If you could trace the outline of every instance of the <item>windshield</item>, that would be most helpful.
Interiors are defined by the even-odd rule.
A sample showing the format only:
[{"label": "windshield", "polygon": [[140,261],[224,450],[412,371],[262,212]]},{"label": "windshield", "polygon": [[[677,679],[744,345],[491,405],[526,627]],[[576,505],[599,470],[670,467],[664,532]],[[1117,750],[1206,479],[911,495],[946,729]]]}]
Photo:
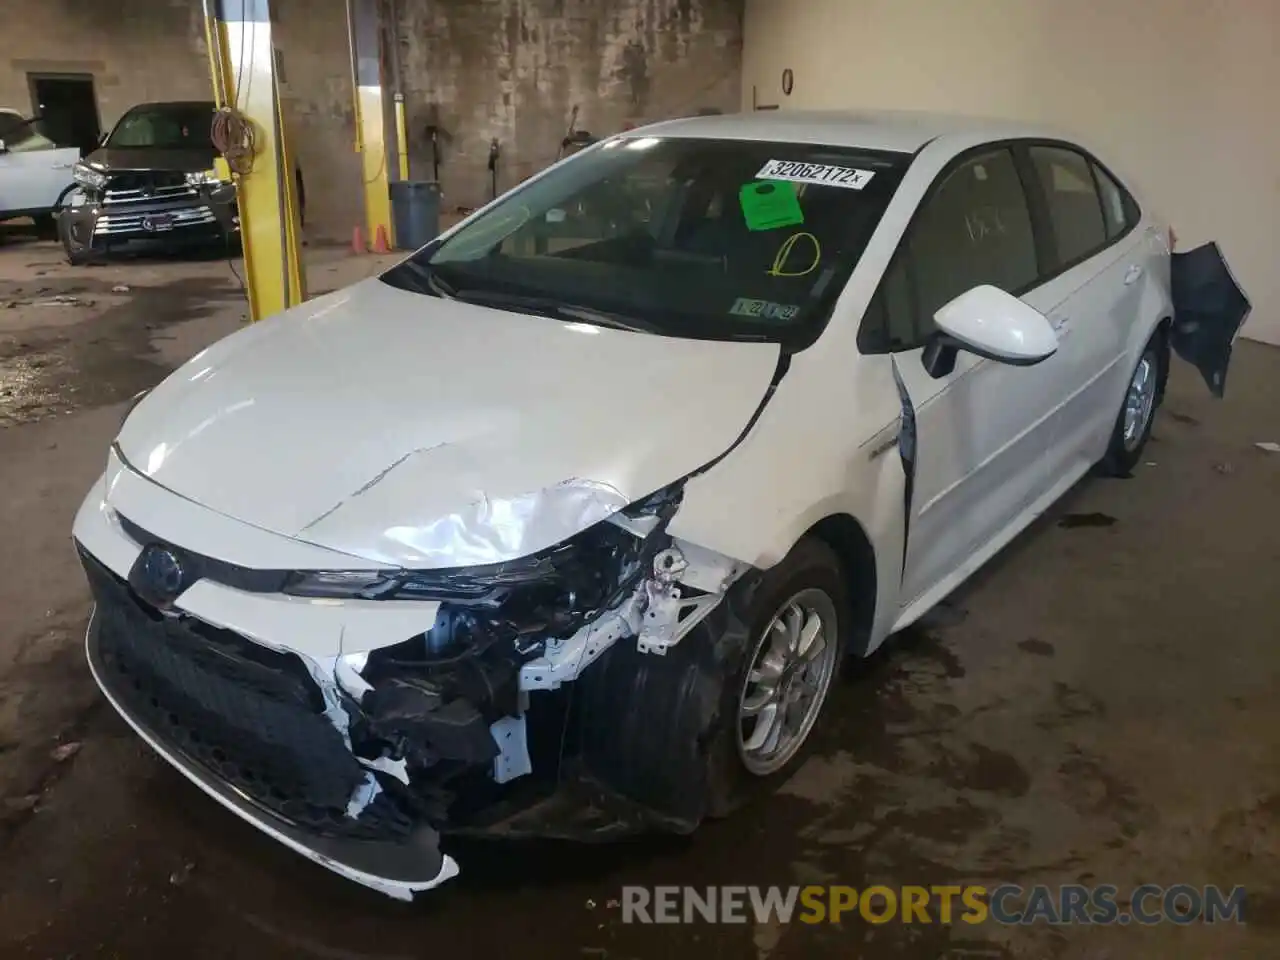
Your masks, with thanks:
[{"label": "windshield", "polygon": [[38,128],[38,121],[27,118],[16,112],[8,110],[0,110],[0,141],[4,142],[6,150],[13,152],[19,152],[54,148],[54,143],[44,136]]},{"label": "windshield", "polygon": [[382,276],[386,283],[418,292],[671,336],[710,339],[755,339],[804,344],[816,338],[910,161],[908,156],[815,145],[755,141],[634,137],[609,140],[510,194],[447,239],[430,244]]},{"label": "windshield", "polygon": [[134,107],[121,118],[105,142],[107,148],[153,148],[166,149],[211,148],[211,129],[214,110],[212,104],[196,103],[171,103],[167,104],[151,104]]}]

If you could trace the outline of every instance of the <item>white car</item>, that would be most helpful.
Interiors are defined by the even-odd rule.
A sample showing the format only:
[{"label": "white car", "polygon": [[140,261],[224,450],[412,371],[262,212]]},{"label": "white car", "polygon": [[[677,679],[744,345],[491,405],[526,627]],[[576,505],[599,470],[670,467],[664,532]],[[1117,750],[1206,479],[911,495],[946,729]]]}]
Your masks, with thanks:
[{"label": "white car", "polygon": [[457,873],[440,834],[591,836],[648,828],[687,831],[796,768],[843,657],[866,655],[935,605],[1095,465],[1122,474],[1141,456],[1168,371],[1171,340],[1202,366],[1218,393],[1243,305],[1213,247],[1207,274],[1184,286],[1187,315],[1175,314],[1177,275],[1206,260],[1200,252],[1171,256],[1171,232],[1093,152],[1039,129],[922,116],[777,113],[674,120],[610,138],[544,171],[386,272],[247,328],[201,352],[135,403],[75,521],[74,532],[97,602],[87,641],[90,665],[107,698],[147,742],[210,795],[281,842],[349,878],[404,899]]},{"label": "white car", "polygon": [[79,148],[60,148],[40,132],[35,121],[14,110],[0,107],[0,222],[21,217],[32,217],[42,232],[52,236],[54,226],[53,213],[62,195],[72,183],[72,170],[80,155]]}]

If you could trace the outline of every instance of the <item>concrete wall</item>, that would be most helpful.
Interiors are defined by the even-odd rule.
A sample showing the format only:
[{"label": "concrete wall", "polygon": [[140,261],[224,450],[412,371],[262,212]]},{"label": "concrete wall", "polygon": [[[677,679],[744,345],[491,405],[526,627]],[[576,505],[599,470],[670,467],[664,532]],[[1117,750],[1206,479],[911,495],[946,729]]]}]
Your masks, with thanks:
[{"label": "concrete wall", "polygon": [[30,113],[32,103],[26,74],[44,72],[91,73],[94,77],[101,124],[105,130],[130,106],[147,100],[199,98],[212,96],[207,61],[204,54],[203,21],[199,2],[184,0],[114,0],[110,3],[79,0],[0,0],[0,104]]},{"label": "concrete wall", "polygon": [[579,105],[578,128],[597,134],[617,132],[624,124],[694,113],[702,106],[736,110],[740,86],[742,0],[399,0],[400,67],[404,78],[412,176],[431,176],[431,152],[424,128],[434,122],[447,136],[442,150],[441,181],[446,206],[476,205],[489,199],[488,159],[491,139],[500,144],[499,191],[553,162],[568,126],[573,105]]},{"label": "concrete wall", "polygon": [[364,223],[363,183],[359,156],[355,151],[355,123],[345,3],[340,0],[272,0],[279,16],[273,30],[282,65],[281,96],[289,139],[304,175],[307,210],[307,235],[349,241],[353,226]]},{"label": "concrete wall", "polygon": [[[434,122],[445,132],[441,178],[448,206],[478,205],[489,197],[487,161],[491,138],[501,146],[499,188],[506,188],[554,160],[575,103],[580,107],[578,126],[598,133],[617,131],[623,124],[695,112],[702,107],[736,108],[740,89],[742,0],[396,0],[400,66],[405,88],[413,177],[431,176],[431,156],[424,128]],[[93,73],[104,130],[138,101],[211,97],[200,0],[0,0],[0,104],[29,110],[28,71]],[[274,0],[278,18],[273,30],[283,65],[282,94],[290,138],[307,179],[308,235],[346,238],[363,217],[361,172],[355,146],[345,6],[342,0]]]},{"label": "concrete wall", "polygon": [[[102,128],[108,129],[131,106],[144,101],[213,98],[200,0],[121,0],[111,3],[82,0],[0,0],[0,104],[28,112],[32,107],[26,74],[33,72],[90,73],[94,78]],[[307,184],[309,236],[344,238],[363,215],[358,159],[353,150],[352,100],[344,3],[317,4],[311,0],[275,0],[279,18],[273,29],[284,67],[282,97],[291,138]]]},{"label": "concrete wall", "polygon": [[[783,107],[877,107],[934,109],[1053,122],[1088,135],[1117,167],[1134,177],[1154,204],[1174,224],[1184,250],[1208,239],[1218,239],[1256,307],[1247,334],[1280,344],[1280,274],[1275,267],[1280,248],[1280,127],[1274,105],[1280,86],[1280,4],[1273,0],[1086,0],[1059,2],[1028,0],[747,0],[744,48],[743,103],[749,107],[753,84],[761,102],[780,102]],[[794,71],[793,93],[785,98],[779,89],[782,70]]]}]

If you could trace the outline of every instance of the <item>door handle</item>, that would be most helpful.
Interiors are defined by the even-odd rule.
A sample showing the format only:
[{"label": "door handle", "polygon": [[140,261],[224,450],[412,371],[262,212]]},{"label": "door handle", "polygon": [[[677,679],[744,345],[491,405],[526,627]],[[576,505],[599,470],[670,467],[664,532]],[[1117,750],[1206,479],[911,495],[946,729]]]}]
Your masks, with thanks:
[{"label": "door handle", "polygon": [[1129,267],[1124,276],[1124,283],[1126,286],[1134,283],[1142,276],[1143,270],[1141,266],[1137,265],[1133,265]]}]

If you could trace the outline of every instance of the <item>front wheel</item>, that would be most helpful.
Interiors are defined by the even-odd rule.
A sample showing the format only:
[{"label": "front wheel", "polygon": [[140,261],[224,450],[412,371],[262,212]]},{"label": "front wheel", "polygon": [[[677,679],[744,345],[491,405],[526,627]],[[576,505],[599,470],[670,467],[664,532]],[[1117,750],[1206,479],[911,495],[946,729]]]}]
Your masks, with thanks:
[{"label": "front wheel", "polygon": [[843,661],[851,619],[844,575],[838,558],[824,542],[805,538],[776,566],[767,571],[756,590],[748,612],[748,643],[739,658],[727,661],[720,710],[723,721],[709,742],[709,815],[722,817],[760,793],[768,792],[789,778],[808,756],[829,693]]},{"label": "front wheel", "polygon": [[58,238],[61,242],[66,258],[71,265],[77,266],[89,263],[94,259],[95,253],[93,249],[91,239],[88,243],[78,235],[86,229],[82,226],[78,232],[66,214],[57,217],[56,227]]},{"label": "front wheel", "polygon": [[782,561],[765,572],[749,574],[733,586],[719,608],[664,655],[637,652],[635,640],[621,640],[582,676],[583,759],[592,775],[614,791],[657,814],[675,830],[692,829],[705,816],[724,816],[747,800],[780,784],[803,763],[845,650],[845,637],[851,622],[845,581],[838,558],[824,542],[806,538],[797,543]]},{"label": "front wheel", "polygon": [[1169,367],[1169,345],[1166,333],[1163,328],[1156,331],[1146,345],[1131,375],[1106,453],[1098,466],[1105,476],[1128,477],[1139,461],[1150,436],[1156,411],[1162,398]]}]

